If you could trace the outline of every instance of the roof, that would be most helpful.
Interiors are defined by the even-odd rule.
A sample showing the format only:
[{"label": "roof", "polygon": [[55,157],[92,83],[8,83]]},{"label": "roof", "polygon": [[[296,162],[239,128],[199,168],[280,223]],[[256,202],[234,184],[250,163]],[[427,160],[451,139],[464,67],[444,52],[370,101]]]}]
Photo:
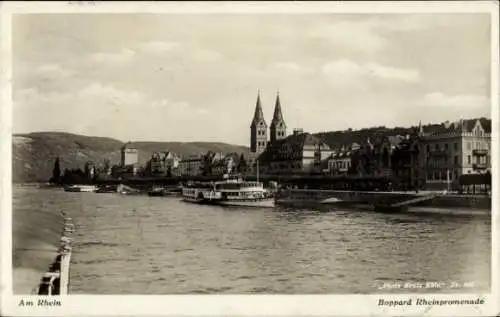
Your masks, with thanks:
[{"label": "roof", "polygon": [[491,133],[491,127],[492,123],[491,119],[483,118],[481,118],[479,119],[483,128],[486,133]]},{"label": "roof", "polygon": [[138,150],[132,147],[128,147],[131,146],[132,142],[131,141],[127,141],[129,142],[124,143],[121,149],[123,150],[127,149],[132,150]]},{"label": "roof", "polygon": [[388,136],[387,138],[391,146],[397,146],[406,138],[400,135],[395,135],[397,136]]},{"label": "roof", "polygon": [[483,118],[476,119],[472,119],[460,120],[453,122],[445,122],[441,124],[436,124],[424,126],[423,130],[425,134],[437,134],[457,131],[468,132],[473,132],[473,128],[478,120],[486,133],[491,133],[491,119]]},{"label": "roof", "polygon": [[259,160],[265,161],[286,160],[290,159],[290,157],[295,157],[299,160],[302,156],[304,147],[308,145],[322,145],[325,150],[330,150],[330,147],[326,144],[319,138],[309,133],[300,133],[302,134],[290,135],[283,139],[277,140],[269,145],[263,153],[259,156]]},{"label": "roof", "polygon": [[278,92],[276,99],[276,100],[273,117],[271,124],[271,126],[273,126],[281,122],[282,123],[284,124],[284,121],[281,106],[279,94]]},{"label": "roof", "polygon": [[264,122],[264,125],[267,126],[267,125],[264,118],[261,102],[260,97],[260,93],[258,93],[255,110],[254,115],[252,122],[252,126],[255,125],[260,122]]},{"label": "roof", "polygon": [[349,150],[345,151],[339,151],[332,153],[331,158],[336,159],[350,158],[352,152]]}]

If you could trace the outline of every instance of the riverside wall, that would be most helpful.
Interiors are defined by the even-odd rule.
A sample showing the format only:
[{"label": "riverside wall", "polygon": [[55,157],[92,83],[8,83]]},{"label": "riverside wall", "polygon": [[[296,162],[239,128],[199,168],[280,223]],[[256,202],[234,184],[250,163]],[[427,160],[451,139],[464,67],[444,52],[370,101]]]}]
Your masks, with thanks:
[{"label": "riverside wall", "polygon": [[71,236],[74,230],[74,226],[71,218],[63,214],[64,220],[63,229],[62,227],[60,242],[60,246],[52,263],[48,268],[47,272],[43,274],[36,290],[38,295],[67,295],[69,290],[69,282],[71,258],[72,251],[71,244],[72,241]]},{"label": "riverside wall", "polygon": [[[387,203],[396,203],[423,195],[425,191],[416,192],[412,191],[401,192],[395,191],[383,191],[347,190],[319,189],[317,188],[327,188],[333,184],[336,184],[354,181],[364,181],[376,183],[382,179],[351,179],[343,177],[319,175],[284,175],[280,176],[272,175],[260,175],[259,180],[265,183],[275,181],[279,184],[285,186],[297,186],[302,189],[292,189],[293,195],[284,199],[306,202],[314,202],[320,200],[334,197],[349,202],[365,204],[373,204],[382,202]],[[440,207],[453,207],[474,208],[491,209],[491,197],[484,195],[468,195],[449,194],[445,195],[439,195],[433,199],[415,204],[415,206]],[[189,181],[213,181],[220,180],[220,176],[188,176],[186,177],[138,177],[119,180],[115,179],[102,180],[98,183],[105,184],[123,184],[138,188],[146,188],[155,185],[169,185],[174,186]],[[256,175],[244,175],[245,179],[252,181],[256,181]],[[281,190],[281,197],[285,193],[290,192],[290,190]]]},{"label": "riverside wall", "polygon": [[[367,191],[350,191],[328,190],[304,189],[287,189],[279,191],[278,195],[279,201],[293,203],[293,202],[318,203],[326,199],[336,198],[344,202],[349,202],[353,204],[360,204],[373,205],[379,203],[383,203],[392,204],[431,194],[433,192],[389,192]],[[429,207],[437,207],[450,208],[455,207],[466,208],[491,209],[491,197],[486,196],[474,195],[439,194],[431,200],[424,201],[414,204],[414,206]]]}]

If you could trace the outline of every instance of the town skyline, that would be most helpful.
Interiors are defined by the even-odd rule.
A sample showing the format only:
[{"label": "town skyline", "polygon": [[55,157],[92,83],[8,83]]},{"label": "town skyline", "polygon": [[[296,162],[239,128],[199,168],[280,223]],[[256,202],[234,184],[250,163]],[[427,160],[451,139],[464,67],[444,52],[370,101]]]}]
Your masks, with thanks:
[{"label": "town skyline", "polygon": [[[60,15],[18,16],[13,19],[13,29],[18,34],[13,43],[14,58],[13,63],[13,133],[55,131],[109,137],[124,141],[221,142],[248,146],[250,138],[250,126],[259,90],[265,119],[270,123],[278,90],[289,134],[295,127],[311,133],[375,127],[406,127],[469,118],[490,117],[490,21],[483,14],[380,14],[350,15],[345,14],[253,15],[222,14],[212,15],[139,15]],[[129,22],[141,26],[123,35],[122,31]]]},{"label": "town skyline", "polygon": [[[180,141],[165,139],[145,140],[147,139],[132,139],[126,140],[115,138],[109,136],[103,135],[83,134],[70,132],[66,131],[55,131],[57,130],[50,131],[35,131],[23,133],[14,133],[13,136],[19,135],[23,135],[31,133],[65,133],[85,136],[86,137],[96,137],[111,138],[124,143],[124,144],[131,143],[149,142],[156,143],[220,143],[237,146],[246,147],[250,148],[249,143],[245,144],[230,143],[223,140],[209,141],[196,140],[188,141]],[[385,128],[390,129],[402,128],[407,129],[417,128],[421,124],[423,127],[431,125],[436,125],[443,124],[447,122],[451,124],[458,122],[461,120],[472,120],[484,118],[492,121],[491,117],[472,117],[470,118],[463,118],[456,120],[446,120],[442,122],[419,122],[419,124],[410,126],[384,126]],[[306,133],[314,134],[323,133],[345,131],[349,131],[349,130],[353,132],[361,130],[378,128],[381,125],[377,126],[362,127],[355,129],[349,128],[342,130],[314,131],[302,131]],[[292,130],[287,130],[287,136],[292,135],[295,128],[290,129]],[[300,128],[296,128],[299,130],[304,129]],[[250,133],[249,136],[250,139]]]}]

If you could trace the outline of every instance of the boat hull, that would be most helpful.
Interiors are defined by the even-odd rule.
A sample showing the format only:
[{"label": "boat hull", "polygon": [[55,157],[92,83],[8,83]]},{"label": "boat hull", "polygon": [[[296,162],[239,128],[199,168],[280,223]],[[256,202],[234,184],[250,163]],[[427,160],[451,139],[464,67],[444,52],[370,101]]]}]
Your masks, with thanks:
[{"label": "boat hull", "polygon": [[260,199],[258,200],[222,200],[218,203],[223,206],[247,207],[252,207],[269,208],[273,208],[276,206],[275,201],[274,199]]},{"label": "boat hull", "polygon": [[185,202],[197,204],[212,205],[218,205],[218,201],[215,200],[203,199],[188,197],[184,197],[181,199]]},{"label": "boat hull", "polygon": [[97,191],[97,187],[93,186],[69,186],[71,187],[66,187],[63,189],[67,192],[95,192]]}]

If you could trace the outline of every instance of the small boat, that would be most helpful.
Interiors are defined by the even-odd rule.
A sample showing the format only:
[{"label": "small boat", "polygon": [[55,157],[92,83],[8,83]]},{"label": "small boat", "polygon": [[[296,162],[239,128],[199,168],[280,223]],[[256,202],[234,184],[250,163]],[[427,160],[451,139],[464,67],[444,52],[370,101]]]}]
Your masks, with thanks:
[{"label": "small boat", "polygon": [[68,192],[95,192],[97,191],[97,187],[93,185],[72,185],[64,187],[64,190]]}]

